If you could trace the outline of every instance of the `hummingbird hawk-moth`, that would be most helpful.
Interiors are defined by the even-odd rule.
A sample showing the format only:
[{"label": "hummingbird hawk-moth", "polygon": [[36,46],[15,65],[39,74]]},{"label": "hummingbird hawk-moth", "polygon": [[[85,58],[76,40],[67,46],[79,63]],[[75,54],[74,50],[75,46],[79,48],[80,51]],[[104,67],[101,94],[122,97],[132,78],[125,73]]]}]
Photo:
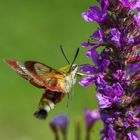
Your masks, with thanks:
[{"label": "hummingbird hawk-moth", "polygon": [[46,119],[48,115],[48,112],[54,108],[55,104],[59,103],[63,98],[65,95],[70,93],[71,91],[71,89],[74,85],[76,81],[76,75],[78,75],[77,71],[78,69],[78,65],[74,63],[78,54],[79,50],[79,48],[78,48],[73,61],[74,62],[70,63],[66,56],[62,47],[60,47],[63,54],[68,63],[68,65],[59,69],[55,69],[49,66],[39,62],[35,61],[24,61],[24,62],[13,60],[5,60],[5,61],[13,70],[17,72],[20,76],[29,81],[29,83],[38,88],[40,88],[44,89],[44,93],[43,93],[39,103],[38,110],[33,114],[39,119]]}]

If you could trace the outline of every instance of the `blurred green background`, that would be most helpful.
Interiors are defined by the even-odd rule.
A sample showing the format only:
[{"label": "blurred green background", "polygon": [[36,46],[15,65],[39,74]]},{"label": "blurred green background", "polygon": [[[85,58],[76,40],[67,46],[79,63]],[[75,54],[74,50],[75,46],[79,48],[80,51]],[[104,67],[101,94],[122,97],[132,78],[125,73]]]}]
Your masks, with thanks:
[{"label": "blurred green background", "polygon": [[[53,140],[53,134],[49,127],[49,123],[56,115],[65,114],[70,117],[69,136],[69,140],[74,140],[75,131],[74,130],[75,120],[77,119],[81,121],[82,133],[82,139],[84,140],[85,123],[83,109],[86,108],[92,109],[97,107],[97,101],[95,97],[95,87],[86,88],[82,87],[77,83],[75,87],[75,93],[67,108],[67,97],[65,97],[61,103],[57,104],[54,110],[50,112],[47,120],[43,121],[35,119],[32,115],[36,109],[43,90],[38,89],[32,86],[25,80],[20,77],[5,64],[3,63],[2,59],[30,60],[36,60],[42,62],[55,68],[61,67],[67,64],[60,51],[59,46],[62,45],[67,53],[69,59],[72,60],[75,52],[82,42],[87,41],[88,37],[95,31],[97,27],[95,24],[87,23],[82,19],[81,14],[83,11],[87,11],[88,7],[95,4],[96,0],[89,1],[85,0],[39,0],[41,1],[33,0],[0,0],[0,70],[0,140]],[[80,53],[76,61],[77,64],[92,63],[85,56],[86,49],[81,48]],[[101,128],[100,123],[92,130],[92,139],[99,140],[99,135],[98,133]]]}]

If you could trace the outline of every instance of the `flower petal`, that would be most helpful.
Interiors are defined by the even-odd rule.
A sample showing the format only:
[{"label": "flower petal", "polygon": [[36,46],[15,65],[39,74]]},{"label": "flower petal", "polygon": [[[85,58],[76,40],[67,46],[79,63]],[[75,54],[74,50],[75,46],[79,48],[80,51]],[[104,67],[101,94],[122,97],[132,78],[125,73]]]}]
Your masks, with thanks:
[{"label": "flower petal", "polygon": [[95,83],[95,77],[93,76],[88,76],[84,78],[79,82],[80,85],[85,86],[90,86]]},{"label": "flower petal", "polygon": [[92,66],[88,65],[85,65],[80,68],[81,71],[86,73],[89,74],[94,74],[96,72],[96,68]]},{"label": "flower petal", "polygon": [[95,22],[100,23],[104,21],[107,15],[107,11],[106,10],[102,11],[96,6],[92,6],[92,8],[91,6],[86,14],[86,12],[82,13],[82,17],[83,17],[85,21],[90,22]]},{"label": "flower petal", "polygon": [[116,140],[116,131],[112,128],[114,127],[110,126],[108,132],[108,134],[109,140]]},{"label": "flower petal", "polygon": [[111,31],[111,42],[112,40],[115,44],[117,48],[120,47],[121,47],[120,40],[120,34],[121,34],[119,30],[115,28],[112,28]]},{"label": "flower petal", "polygon": [[100,94],[96,94],[96,96],[99,101],[99,107],[102,108],[108,108],[112,106],[112,101],[111,103],[110,98],[104,95]]},{"label": "flower petal", "polygon": [[140,136],[139,138],[136,134],[137,133],[131,132],[127,134],[130,140],[140,140]]},{"label": "flower petal", "polygon": [[118,83],[114,83],[112,87],[114,96],[117,96],[118,97],[123,95],[124,91],[121,85],[117,82]]},{"label": "flower petal", "polygon": [[99,60],[99,55],[95,48],[92,48],[91,51],[91,56],[92,60],[96,66],[99,66],[100,65]]}]

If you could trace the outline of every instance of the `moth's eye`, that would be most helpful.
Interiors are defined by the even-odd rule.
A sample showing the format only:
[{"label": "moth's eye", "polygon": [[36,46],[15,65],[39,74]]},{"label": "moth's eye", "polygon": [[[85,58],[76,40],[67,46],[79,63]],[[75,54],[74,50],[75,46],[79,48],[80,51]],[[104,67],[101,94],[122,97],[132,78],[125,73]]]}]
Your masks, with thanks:
[{"label": "moth's eye", "polygon": [[71,71],[75,70],[78,66],[79,65],[74,64],[71,69]]}]

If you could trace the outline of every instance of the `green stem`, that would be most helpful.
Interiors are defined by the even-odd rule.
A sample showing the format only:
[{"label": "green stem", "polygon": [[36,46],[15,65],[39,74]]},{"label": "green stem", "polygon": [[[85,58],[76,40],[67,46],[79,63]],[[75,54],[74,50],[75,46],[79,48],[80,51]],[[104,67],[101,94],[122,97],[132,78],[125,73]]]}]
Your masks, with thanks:
[{"label": "green stem", "polygon": [[67,134],[65,133],[63,133],[63,140],[67,140]]},{"label": "green stem", "polygon": [[86,140],[90,140],[90,131],[91,130],[87,129],[86,134]]},{"label": "green stem", "polygon": [[59,136],[58,133],[55,133],[55,140],[59,140]]},{"label": "green stem", "polygon": [[76,125],[75,129],[76,135],[75,133],[76,138],[74,139],[79,140],[81,139],[81,125],[79,121],[76,121]]}]

